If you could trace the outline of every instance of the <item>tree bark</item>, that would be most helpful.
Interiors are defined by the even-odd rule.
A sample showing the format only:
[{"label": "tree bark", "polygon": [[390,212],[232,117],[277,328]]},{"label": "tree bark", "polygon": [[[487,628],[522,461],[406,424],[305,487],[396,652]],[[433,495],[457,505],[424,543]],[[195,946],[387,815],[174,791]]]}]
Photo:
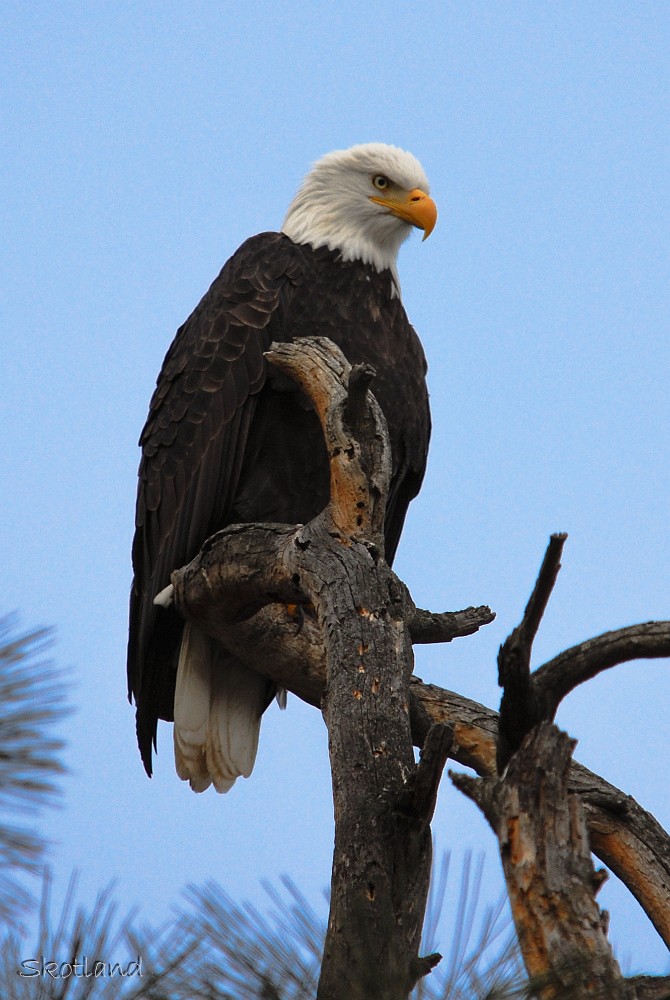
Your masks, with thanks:
[{"label": "tree bark", "polygon": [[513,756],[502,779],[476,779],[454,774],[454,783],[480,806],[497,836],[514,920],[524,960],[535,991],[544,1000],[569,996],[609,1000],[624,1000],[628,995],[626,984],[612,953],[601,912],[595,901],[596,878],[591,860],[586,821],[579,797],[569,792],[568,779],[573,741],[549,722],[537,726]]},{"label": "tree bark", "polygon": [[[636,800],[574,760],[569,771],[569,790],[578,794],[584,804],[592,852],[617,875],[644,909],[666,946],[670,949],[670,838],[652,814],[641,807]],[[474,770],[483,777],[496,774],[496,744],[498,716],[495,711],[440,687],[424,684],[414,676],[412,684],[412,726],[415,743],[420,746],[430,724],[440,721],[452,726],[455,738],[449,757]]]},{"label": "tree bark", "polygon": [[[270,580],[263,588],[259,577],[254,578],[259,585],[246,595],[247,608],[258,609],[247,618],[236,602],[241,590],[246,549],[241,539],[253,529],[246,526],[221,533],[191,565],[175,575],[183,587],[180,603],[183,614],[246,662],[313,706],[320,707],[326,677],[325,648],[322,633],[315,619],[307,615],[299,627],[279,599],[279,582]],[[580,794],[585,805],[592,850],[624,883],[644,909],[664,942],[670,949],[670,838],[653,816],[632,798],[574,760],[570,769],[570,789]],[[410,686],[410,717],[413,745],[422,748],[431,724],[447,724],[455,735],[449,757],[483,776],[496,774],[497,711],[414,676]],[[275,535],[266,527],[254,526],[253,531],[264,533],[254,548],[255,560],[266,567],[272,562]],[[489,618],[480,608],[454,613],[464,622]],[[670,635],[670,623],[653,623],[658,643],[665,645]],[[284,601],[298,600],[294,586],[285,586]],[[630,630],[620,630],[622,649],[631,650],[624,636]],[[453,637],[450,631],[444,632],[443,642]],[[644,626],[632,626],[636,633]],[[638,655],[645,655],[638,644]],[[647,655],[657,655],[652,648]]]},{"label": "tree bark", "polygon": [[[471,634],[495,617],[487,606],[437,614],[416,608],[407,590],[383,559],[383,526],[391,456],[382,414],[368,388],[372,371],[349,366],[331,342],[310,340],[296,345],[274,345],[269,360],[303,386],[321,420],[331,465],[331,500],[325,511],[307,525],[233,525],[209,539],[197,559],[171,577],[179,610],[243,661],[323,711],[328,730],[336,827],[330,915],[318,1000],[402,1000],[440,956],[418,957],[431,860],[430,824],[442,769],[448,756],[487,776],[495,775],[498,716],[490,710],[412,676],[412,642],[440,642]],[[570,744],[557,744],[550,752],[536,739],[540,720],[550,718],[560,700],[576,683],[630,657],[666,655],[670,647],[670,623],[654,623],[589,641],[530,674],[531,645],[556,576],[564,536],[554,536],[523,620],[501,651],[501,679],[506,681],[497,764],[509,767],[504,779],[475,785],[463,776],[458,783],[500,820],[499,834],[510,859],[523,859],[534,843],[538,873],[540,853],[557,858],[562,837],[571,845],[561,870],[587,889],[591,886],[586,829],[593,851],[628,884],[670,947],[670,840],[654,819],[631,799],[570,759]],[[564,901],[564,888],[553,890],[551,909],[543,914],[539,886],[553,874],[552,866],[530,882],[535,892],[515,908],[526,919],[530,967],[554,947],[557,970],[567,956],[593,947],[591,975],[607,983],[615,997],[623,982],[611,957],[593,897]],[[551,938],[549,912],[582,928]],[[517,871],[519,900],[527,892],[528,868]],[[640,980],[638,995],[663,988]],[[534,768],[525,745],[545,757]],[[422,748],[421,762],[415,765],[412,744]],[[552,774],[552,751],[561,768]],[[514,842],[512,828],[528,837]],[[298,621],[287,605],[299,606]]]},{"label": "tree bark", "polygon": [[[383,527],[391,463],[387,432],[381,411],[367,387],[371,377],[369,369],[352,369],[331,342],[315,340],[275,347],[268,356],[274,365],[303,385],[323,425],[331,471],[330,505],[307,525],[292,527],[257,525],[232,527],[209,541],[197,562],[172,576],[178,608],[208,631],[234,632],[240,623],[277,601],[302,606],[304,616],[313,616],[324,646],[326,682],[320,702],[328,730],[335,819],[335,839],[329,920],[317,1000],[405,1000],[419,977],[429,972],[440,956],[420,959],[418,954],[430,876],[431,856],[430,824],[440,777],[447,756],[450,734],[444,726],[433,727],[422,762],[415,765],[410,723],[409,687],[413,664],[408,611],[411,604],[407,591],[384,561]],[[210,597],[224,586],[231,591],[223,613]]]},{"label": "tree bark", "polygon": [[428,817],[418,815],[406,797],[415,773],[409,716],[409,679],[413,662],[411,644],[404,623],[402,599],[385,564],[352,547],[340,555],[333,573],[322,549],[318,559],[324,573],[321,593],[313,593],[327,637],[327,683],[321,708],[328,728],[335,816],[335,837],[330,914],[317,1000],[343,998],[405,998],[416,981],[418,953],[430,874],[431,844]]}]

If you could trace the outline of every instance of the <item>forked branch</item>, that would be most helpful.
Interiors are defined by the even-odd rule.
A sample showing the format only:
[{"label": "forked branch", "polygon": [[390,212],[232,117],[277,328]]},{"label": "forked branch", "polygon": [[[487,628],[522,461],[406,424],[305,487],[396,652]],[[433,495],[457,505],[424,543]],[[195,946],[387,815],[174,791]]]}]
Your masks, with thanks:
[{"label": "forked branch", "polygon": [[560,569],[560,558],[567,535],[562,533],[552,535],[534,588],[525,610],[521,623],[514,629],[500,649],[498,657],[499,683],[504,692],[501,700],[497,759],[499,773],[503,770],[512,755],[520,746],[524,738],[546,715],[544,707],[538,698],[538,692],[530,671],[532,646]]},{"label": "forked branch", "polygon": [[602,671],[635,659],[670,657],[670,622],[664,621],[639,624],[598,636],[566,650],[531,673],[531,657],[532,645],[560,569],[560,558],[567,534],[554,534],[551,538],[532,594],[520,625],[515,628],[499,651],[499,682],[504,692],[501,700],[498,750],[498,770],[502,771],[527,734],[542,721],[553,721],[561,701],[580,684],[592,678]]},{"label": "forked branch", "polygon": [[[437,614],[415,608],[408,591],[383,560],[383,523],[391,455],[381,414],[369,390],[370,369],[351,370],[329,342],[304,341],[297,345],[273,345],[269,358],[304,387],[321,419],[331,463],[331,503],[321,515],[305,526],[235,525],[212,537],[192,564],[172,575],[177,604],[182,613],[246,663],[323,711],[328,725],[337,825],[331,918],[320,998],[375,996],[386,980],[375,978],[380,967],[392,968],[393,987],[379,996],[398,997],[435,963],[435,955],[420,960],[417,953],[430,863],[429,823],[444,760],[449,756],[485,775],[495,775],[497,716],[491,710],[412,677],[411,642],[445,642],[472,633],[494,618],[487,606]],[[554,537],[521,624],[501,652],[501,671],[510,689],[503,730],[508,740],[504,765],[539,721],[552,718],[560,698],[588,676],[632,657],[669,655],[670,623],[636,626],[577,646],[530,674],[531,646],[556,577],[564,536]],[[634,801],[576,763],[566,763],[567,792],[580,794],[593,851],[629,885],[670,947],[670,847],[667,835]],[[299,624],[288,614],[285,605],[298,603],[308,608]],[[414,765],[411,742],[425,749],[420,765]],[[513,705],[521,706],[521,726],[514,719]]]}]

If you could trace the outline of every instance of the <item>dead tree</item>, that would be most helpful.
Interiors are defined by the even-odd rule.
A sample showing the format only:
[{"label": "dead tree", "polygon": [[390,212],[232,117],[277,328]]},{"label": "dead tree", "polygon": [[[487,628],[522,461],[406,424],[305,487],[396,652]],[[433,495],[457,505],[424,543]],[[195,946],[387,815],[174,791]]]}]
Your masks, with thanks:
[{"label": "dead tree", "polygon": [[[323,712],[328,730],[335,818],[335,836],[330,915],[317,1000],[402,1000],[441,957],[418,955],[431,863],[430,823],[443,767],[448,757],[473,768],[480,778],[456,777],[457,784],[480,805],[498,835],[514,917],[526,965],[543,997],[560,996],[566,967],[583,970],[575,996],[660,997],[670,982],[624,980],[616,965],[594,897],[598,879],[591,868],[590,849],[625,882],[670,947],[670,838],[636,802],[570,759],[573,744],[550,724],[560,699],[575,685],[604,669],[633,658],[670,655],[670,623],[651,623],[611,633],[565,652],[530,675],[530,649],[557,571],[562,538],[554,539],[524,619],[500,652],[500,677],[505,689],[499,723],[495,712],[412,676],[414,643],[445,642],[473,633],[495,617],[487,606],[439,615],[416,608],[406,587],[383,560],[383,526],[391,463],[385,421],[369,387],[375,373],[363,366],[351,367],[331,341],[311,339],[292,345],[273,345],[267,359],[301,386],[320,418],[330,460],[331,486],[329,507],[307,525],[234,525],[208,539],[197,559],[172,575],[179,611],[248,664]],[[413,745],[421,748],[420,762],[415,765]]]}]

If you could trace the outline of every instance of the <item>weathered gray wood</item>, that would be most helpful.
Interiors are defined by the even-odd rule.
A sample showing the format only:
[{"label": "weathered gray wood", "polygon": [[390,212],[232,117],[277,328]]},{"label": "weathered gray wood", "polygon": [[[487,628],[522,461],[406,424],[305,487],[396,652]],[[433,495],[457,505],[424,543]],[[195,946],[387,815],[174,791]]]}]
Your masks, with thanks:
[{"label": "weathered gray wood", "polygon": [[[330,342],[306,342],[273,350],[270,359],[304,387],[321,419],[331,460],[331,504],[306,526],[256,525],[232,526],[208,541],[198,559],[173,575],[176,604],[183,613],[245,662],[323,710],[328,728],[336,826],[331,912],[318,1000],[405,997],[418,977],[428,973],[440,956],[417,957],[430,868],[430,821],[442,767],[448,755],[485,775],[494,774],[498,717],[490,710],[412,676],[412,642],[445,641],[471,633],[494,617],[487,607],[437,614],[416,609],[407,590],[383,560],[383,515],[391,460],[382,417],[367,387],[373,374],[366,368],[351,370]],[[630,887],[670,946],[670,840],[654,819],[631,799],[567,757],[564,779],[569,793],[579,792],[594,852]],[[539,711],[522,722],[527,732],[541,718],[554,693],[631,656],[667,655],[669,623],[640,626],[575,647],[530,677],[530,646],[558,568],[556,558],[539,581],[521,627],[520,648],[521,703]],[[412,743],[424,749],[418,768],[414,762]],[[639,991],[663,988],[639,981]],[[302,614],[287,611],[287,605],[298,605]]]},{"label": "weathered gray wood", "polygon": [[409,718],[409,682],[413,661],[410,638],[404,623],[403,596],[384,562],[376,561],[355,545],[326,557],[324,545],[320,552],[320,580],[313,592],[327,639],[327,681],[322,706],[328,729],[336,825],[330,914],[318,1000],[405,998],[416,981],[418,954],[432,858],[428,818],[410,809],[405,795],[416,771]]},{"label": "weathered gray wood", "polygon": [[[419,976],[426,974],[440,957],[418,958],[430,874],[431,856],[430,820],[447,748],[446,731],[436,726],[429,742],[431,750],[417,768],[414,759],[409,710],[413,654],[408,624],[413,607],[407,591],[383,559],[383,523],[390,472],[390,450],[383,416],[367,387],[371,372],[357,369],[353,373],[339,351],[329,341],[276,346],[267,357],[304,387],[321,419],[331,464],[331,500],[325,511],[305,526],[235,525],[211,539],[199,559],[173,576],[177,606],[189,618],[227,643],[226,638],[266,608],[280,603],[301,605],[317,626],[325,659],[326,684],[320,701],[328,731],[335,818],[335,833],[330,916],[318,993],[318,1000],[405,1000]],[[223,592],[229,595],[222,605],[212,597]]]},{"label": "weathered gray wood", "polygon": [[461,775],[453,776],[454,783],[480,806],[497,836],[515,925],[526,967],[536,988],[534,992],[545,1000],[568,996],[623,1000],[630,995],[607,938],[605,922],[595,900],[596,879],[591,859],[585,816],[579,797],[569,792],[568,776],[574,740],[546,721],[535,728],[512,757],[503,778],[474,779]]}]

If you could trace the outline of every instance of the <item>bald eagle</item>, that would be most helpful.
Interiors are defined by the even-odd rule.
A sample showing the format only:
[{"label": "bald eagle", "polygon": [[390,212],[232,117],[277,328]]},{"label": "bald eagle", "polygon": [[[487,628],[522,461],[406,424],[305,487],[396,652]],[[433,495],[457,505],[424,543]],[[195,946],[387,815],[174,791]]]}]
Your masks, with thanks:
[{"label": "bald eagle", "polygon": [[425,356],[401,302],[396,262],[399,248],[415,226],[429,236],[438,216],[422,166],[410,153],[386,144],[371,143],[328,154],[314,164],[291,203],[280,232],[266,232],[248,239],[234,254],[178,332],[165,357],[142,434],[134,542],[128,656],[128,695],[135,700],[138,744],[145,769],[151,775],[158,719],[173,720],[176,772],[198,792],[212,784],[221,793],[253,769],[262,714],[276,693],[272,682],[237,661],[203,633],[155,600],[169,583],[171,572],[192,560],[208,537],[229,524],[255,522],[306,523],[328,503],[329,479],[325,448],[318,420],[297,388],[272,372],[263,356],[273,341],[289,341],[306,336],[329,337],[352,363],[369,363],[377,371],[373,389],[388,423],[392,452],[392,476],[385,521],[386,559],[392,563],[409,503],[421,487],[430,433]]}]

